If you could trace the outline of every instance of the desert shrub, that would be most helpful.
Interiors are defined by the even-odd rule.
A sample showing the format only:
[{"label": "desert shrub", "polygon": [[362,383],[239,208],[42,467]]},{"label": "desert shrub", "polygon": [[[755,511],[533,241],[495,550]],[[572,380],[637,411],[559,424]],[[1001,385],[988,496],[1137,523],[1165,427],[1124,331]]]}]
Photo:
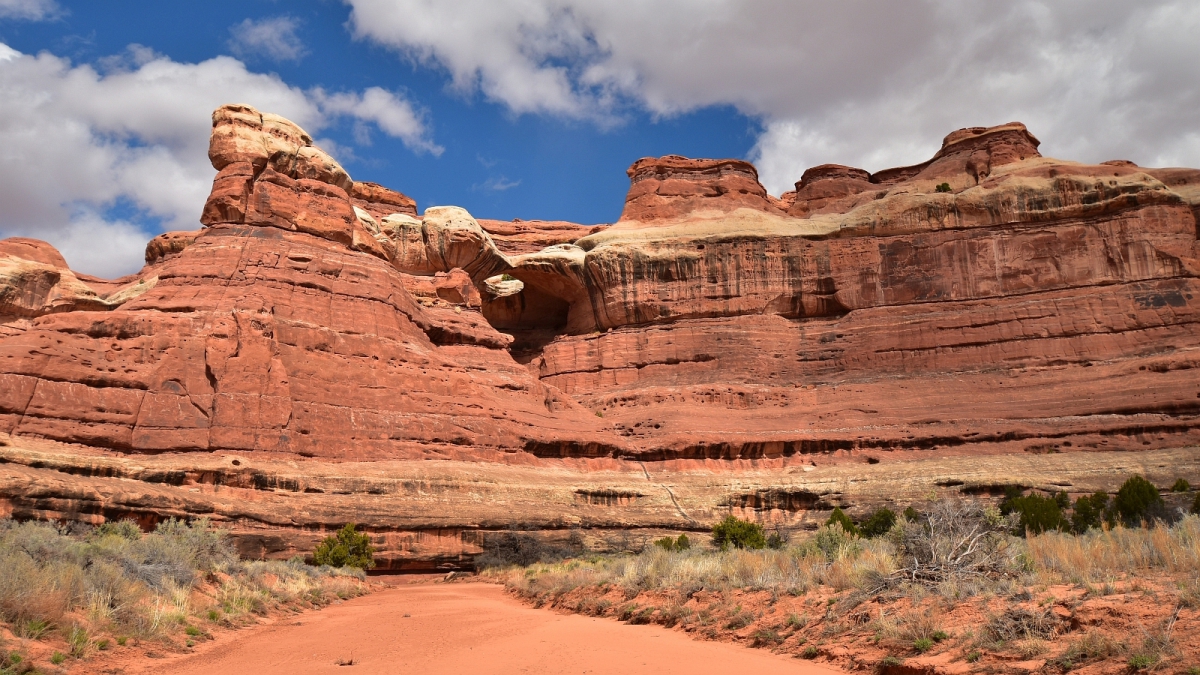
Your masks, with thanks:
[{"label": "desert shrub", "polygon": [[1047,609],[1043,608],[1032,610],[1019,607],[1011,607],[1000,614],[991,616],[984,629],[985,637],[996,643],[1006,643],[1021,640],[1045,640],[1055,636],[1061,621]]},{"label": "desert shrub", "polygon": [[541,562],[553,562],[570,556],[573,551],[551,545],[532,534],[514,529],[485,537],[484,552],[474,558],[475,566],[480,569],[492,569],[516,566],[526,566]]},{"label": "desert shrub", "polygon": [[1127,525],[1136,526],[1146,521],[1166,518],[1165,506],[1157,488],[1142,476],[1133,475],[1123,483],[1113,500],[1111,508],[1115,516]]},{"label": "desert shrub", "polygon": [[681,533],[678,538],[674,538],[667,536],[654,541],[654,545],[664,550],[674,552],[685,551],[691,548],[690,541],[686,535]]},{"label": "desert shrub", "polygon": [[1186,479],[1178,478],[1170,488],[1171,492],[1188,492],[1191,488],[1190,483]]},{"label": "desert shrub", "polygon": [[839,525],[827,525],[818,529],[810,544],[827,562],[832,562],[850,557],[857,553],[860,549],[858,539],[856,535],[847,531]]},{"label": "desert shrub", "polygon": [[959,499],[935,502],[917,522],[906,522],[898,528],[896,537],[899,557],[904,566],[896,573],[916,582],[937,584],[963,577],[995,577],[1011,575],[1017,571],[1017,552],[1006,535],[1012,519],[1001,517],[997,512],[986,509],[976,500]]},{"label": "desert shrub", "polygon": [[91,634],[121,635],[116,644],[124,644],[125,636],[162,637],[187,625],[198,580],[203,572],[217,588],[200,592],[214,594],[217,602],[253,595],[260,610],[301,597],[319,603],[329,592],[345,598],[362,593],[361,569],[352,574],[334,570],[319,570],[299,562],[238,562],[225,532],[212,529],[206,519],[188,523],[171,519],[145,535],[128,520],[89,528],[77,524],[70,528],[35,522],[20,523],[0,518],[0,620],[11,622],[13,632],[32,640],[49,630],[56,630],[68,641],[70,655],[81,657],[91,649],[108,647],[108,636],[92,641]]},{"label": "desert shrub", "polygon": [[953,191],[949,183],[944,182],[937,185],[935,189],[939,193],[947,193]]},{"label": "desert shrub", "polygon": [[1150,668],[1158,663],[1159,659],[1157,655],[1149,654],[1136,654],[1130,657],[1128,664],[1132,670],[1144,670]]},{"label": "desert shrub", "polygon": [[847,533],[855,535],[859,535],[859,530],[845,513],[839,507],[835,507],[830,516],[824,524],[828,526],[836,524],[840,526]]},{"label": "desert shrub", "polygon": [[1193,514],[1200,515],[1200,493],[1197,493],[1193,501],[1190,511]]},{"label": "desert shrub", "polygon": [[889,532],[896,522],[897,518],[896,513],[886,507],[875,510],[861,525],[859,529],[861,536],[869,538],[881,536]]},{"label": "desert shrub", "polygon": [[1064,530],[1068,528],[1068,521],[1063,517],[1060,499],[1033,494],[1006,498],[999,507],[1002,515],[1016,514],[1017,518],[1014,534],[1023,535],[1027,533],[1038,534],[1053,530]]},{"label": "desert shrub", "polygon": [[137,540],[141,538],[142,532],[140,528],[134,521],[126,519],[117,521],[108,521],[96,527],[92,533],[94,537],[117,536],[129,540]]},{"label": "desert shrub", "polygon": [[755,523],[737,518],[730,514],[722,521],[713,527],[713,544],[719,549],[724,551],[730,548],[743,549],[766,549],[767,543],[762,526]]},{"label": "desert shrub", "polygon": [[753,636],[752,646],[771,646],[779,644],[783,641],[783,637],[779,635],[776,631],[768,629],[764,629],[755,632]]},{"label": "desert shrub", "polygon": [[352,567],[362,569],[369,569],[375,566],[373,558],[374,549],[371,545],[369,535],[357,532],[355,523],[348,523],[334,536],[325,538],[317,547],[314,553],[314,563],[318,565],[327,565],[333,567]]},{"label": "desert shrub", "polygon": [[1071,518],[1071,525],[1074,532],[1081,534],[1092,528],[1099,528],[1103,521],[1105,510],[1108,504],[1109,498],[1108,494],[1104,492],[1097,492],[1092,495],[1080,497],[1075,501]]}]

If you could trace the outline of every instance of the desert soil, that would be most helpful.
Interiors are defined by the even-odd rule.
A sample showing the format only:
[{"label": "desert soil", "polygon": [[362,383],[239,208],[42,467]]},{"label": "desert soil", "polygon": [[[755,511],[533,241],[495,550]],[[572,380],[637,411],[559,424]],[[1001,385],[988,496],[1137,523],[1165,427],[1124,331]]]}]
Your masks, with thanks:
[{"label": "desert soil", "polygon": [[[531,673],[609,673],[625,675],[632,673],[730,673],[835,675],[839,672],[804,661],[725,643],[699,641],[657,626],[636,626],[603,619],[532,608],[507,594],[501,586],[482,583],[421,583],[399,585],[314,612],[237,633],[181,659],[127,664],[123,672],[190,674],[246,672],[261,675],[329,672],[347,675],[370,673]],[[353,666],[337,665],[352,658]]]}]

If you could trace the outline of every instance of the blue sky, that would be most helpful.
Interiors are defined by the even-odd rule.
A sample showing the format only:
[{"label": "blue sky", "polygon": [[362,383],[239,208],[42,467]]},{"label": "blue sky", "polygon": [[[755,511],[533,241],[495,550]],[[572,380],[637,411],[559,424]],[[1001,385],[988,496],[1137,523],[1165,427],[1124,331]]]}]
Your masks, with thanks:
[{"label": "blue sky", "polygon": [[36,236],[58,245],[76,269],[107,276],[136,271],[145,239],[163,229],[193,229],[213,173],[204,155],[209,113],[220,102],[242,101],[289,117],[306,127],[359,180],[376,181],[415,197],[421,207],[456,203],[478,217],[611,222],[619,215],[628,181],[623,171],[638,157],[666,154],[751,159],[772,193],[783,193],[808,166],[833,161],[873,170],[925,160],[953,128],[1023,120],[1043,142],[1043,153],[1087,162],[1126,157],[1144,165],[1200,165],[1200,40],[1200,4],[1178,2],[917,0],[889,3],[800,0],[461,0],[364,0],[153,2],[96,3],[61,0],[0,0],[0,236]]},{"label": "blue sky", "polygon": [[[513,114],[503,104],[447,89],[445,72],[435,67],[419,67],[399,55],[364,40],[355,40],[346,25],[351,8],[336,2],[258,2],[215,0],[198,3],[153,1],[118,3],[62,2],[62,16],[49,22],[7,21],[0,23],[0,41],[25,54],[46,50],[77,63],[93,63],[124,51],[131,43],[145,46],[178,62],[196,63],[221,55],[239,54],[251,70],[277,73],[284,82],[304,89],[359,90],[374,86],[401,92],[426,114],[433,141],[445,150],[440,156],[409,151],[399,140],[377,130],[369,130],[370,146],[355,143],[353,123],[343,121],[320,134],[352,149],[353,155],[342,160],[355,179],[379,182],[414,197],[420,205],[451,204],[463,206],[478,217],[570,220],[582,223],[610,222],[619,216],[628,182],[624,171],[639,157],[672,153],[702,157],[747,157],[762,127],[758,121],[725,104],[661,119],[632,105],[619,110],[620,119],[602,124],[559,116]],[[246,20],[261,21],[283,16],[291,19],[303,53],[297,58],[281,58],[251,44],[233,49],[238,42],[231,29]],[[204,118],[210,111],[196,110]]]}]

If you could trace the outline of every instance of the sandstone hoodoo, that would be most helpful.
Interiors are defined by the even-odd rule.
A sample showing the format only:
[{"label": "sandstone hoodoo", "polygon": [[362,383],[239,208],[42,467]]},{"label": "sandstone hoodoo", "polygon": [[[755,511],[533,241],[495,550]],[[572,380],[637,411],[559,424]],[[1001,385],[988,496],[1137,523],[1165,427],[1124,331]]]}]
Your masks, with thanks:
[{"label": "sandstone hoodoo", "polygon": [[1085,492],[1109,488],[1106,467],[1165,477],[1200,472],[1195,446],[1200,440],[1200,170],[1146,169],[1125,161],[1088,165],[1041,156],[1035,138],[1020,123],[955,131],[927,163],[873,173],[836,164],[813,167],[781,199],[768,195],[748,162],[667,157],[637,160],[621,220],[610,225],[479,220],[456,206],[426,208],[390,188],[354,180],[295,123],[234,104],[215,111],[209,156],[217,173],[197,231],[166,233],[148,242],[143,271],[114,281],[74,274],[50,245],[28,239],[0,241],[0,510],[15,517],[88,520],[206,515],[232,529],[246,554],[290,557],[351,520],[373,535],[385,570],[468,564],[493,534],[518,525],[564,542],[576,527],[589,548],[617,548],[634,539],[704,529],[730,512],[790,529],[817,523],[836,505],[853,514],[887,503],[902,506],[931,492],[992,494],[1011,484]]}]

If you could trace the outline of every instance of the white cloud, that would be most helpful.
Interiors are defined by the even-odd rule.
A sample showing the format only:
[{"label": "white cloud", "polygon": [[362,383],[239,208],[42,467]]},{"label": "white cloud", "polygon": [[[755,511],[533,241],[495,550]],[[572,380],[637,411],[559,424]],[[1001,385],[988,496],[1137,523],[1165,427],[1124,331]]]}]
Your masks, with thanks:
[{"label": "white cloud", "polygon": [[[315,89],[312,94],[326,113],[350,116],[362,122],[371,122],[388,135],[399,138],[412,150],[440,156],[444,149],[430,141],[423,113],[418,113],[410,102],[380,87],[370,87],[360,94],[349,92],[329,94],[320,89]],[[369,137],[363,130],[356,139],[362,145],[370,145]]]},{"label": "white cloud", "polygon": [[1195,113],[1200,103],[1200,4],[1186,0],[1158,0],[1136,3],[1119,0],[1023,0],[1009,4],[974,0],[912,0],[904,2],[797,0],[666,0],[616,3],[585,0],[475,0],[451,5],[433,0],[344,0],[353,7],[350,24],[356,36],[393,48],[419,63],[442,67],[460,92],[477,91],[515,111],[607,120],[630,104],[660,116],[726,103],[762,120],[766,129],[752,154],[769,189],[777,193],[789,188],[807,166],[830,161],[877,169],[927,160],[946,133],[956,128],[1023,120],[1042,139],[1046,153],[1094,162],[1122,156],[1142,164],[1200,164],[1200,134]]},{"label": "white cloud", "polygon": [[0,0],[0,18],[7,18],[37,21],[53,18],[59,15],[61,11],[55,0]]},{"label": "white cloud", "polygon": [[[0,43],[0,237],[21,235],[44,239],[61,248],[69,263],[79,271],[102,275],[127,274],[139,268],[145,242],[155,232],[139,232],[131,220],[160,220],[162,230],[195,229],[214,174],[207,157],[211,110],[227,102],[243,102],[287,117],[315,134],[340,116],[348,114],[379,124],[384,133],[403,132],[410,138],[424,138],[423,128],[399,127],[382,112],[372,115],[321,107],[325,94],[310,93],[284,83],[278,76],[251,72],[236,58],[219,57],[195,64],[179,63],[135,46],[124,59],[108,59],[103,73],[88,65],[76,65],[46,52],[33,56],[20,54]],[[361,104],[367,96],[346,94]]]},{"label": "white cloud", "polygon": [[519,186],[521,182],[519,179],[515,181],[509,179],[503,175],[489,178],[481,184],[474,185],[473,189],[478,190],[482,189],[487,191],[500,192],[508,190]]},{"label": "white cloud", "polygon": [[231,38],[228,43],[231,50],[236,54],[243,57],[261,55],[276,61],[299,61],[306,52],[304,45],[296,33],[300,25],[294,18],[287,16],[278,16],[256,21],[248,18],[230,28]]}]

